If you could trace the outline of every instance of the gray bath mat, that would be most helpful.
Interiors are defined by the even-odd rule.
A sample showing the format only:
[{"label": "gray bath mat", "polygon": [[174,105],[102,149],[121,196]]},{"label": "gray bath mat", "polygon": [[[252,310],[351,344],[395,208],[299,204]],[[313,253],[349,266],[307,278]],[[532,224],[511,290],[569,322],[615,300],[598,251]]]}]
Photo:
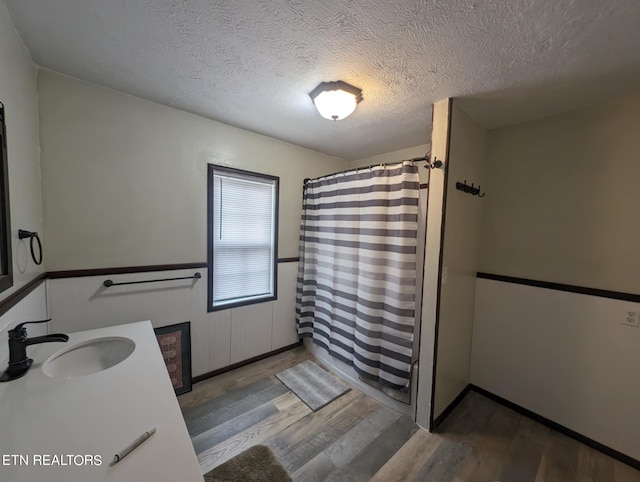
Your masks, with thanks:
[{"label": "gray bath mat", "polygon": [[348,392],[351,388],[346,385],[311,361],[307,360],[299,364],[275,375],[277,378],[315,412],[339,397]]},{"label": "gray bath mat", "polygon": [[282,466],[268,447],[262,445],[258,445],[250,448],[204,475],[204,482],[293,482],[287,471]]}]

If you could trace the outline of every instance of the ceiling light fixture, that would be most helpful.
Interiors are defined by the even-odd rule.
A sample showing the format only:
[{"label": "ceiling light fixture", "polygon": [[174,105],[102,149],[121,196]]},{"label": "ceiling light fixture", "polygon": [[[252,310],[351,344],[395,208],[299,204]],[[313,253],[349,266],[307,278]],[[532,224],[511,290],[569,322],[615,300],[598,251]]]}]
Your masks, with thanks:
[{"label": "ceiling light fixture", "polygon": [[309,94],[321,116],[330,120],[341,120],[352,114],[358,103],[362,101],[362,90],[347,83],[339,80],[332,82],[322,82]]}]

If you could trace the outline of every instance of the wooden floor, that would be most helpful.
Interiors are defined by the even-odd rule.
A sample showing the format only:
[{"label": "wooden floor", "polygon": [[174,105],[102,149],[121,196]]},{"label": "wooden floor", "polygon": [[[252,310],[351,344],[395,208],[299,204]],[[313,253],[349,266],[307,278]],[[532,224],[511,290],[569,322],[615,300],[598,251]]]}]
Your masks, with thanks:
[{"label": "wooden floor", "polygon": [[451,482],[489,481],[512,482],[640,482],[640,472],[607,456],[473,392],[469,394],[442,425],[438,434],[431,434],[415,425],[410,419],[366,396],[355,389],[314,413],[274,377],[275,373],[313,357],[301,347],[196,384],[192,392],[178,397],[203,473],[226,461],[254,444],[268,445],[295,481],[350,481],[403,482],[408,481]]}]

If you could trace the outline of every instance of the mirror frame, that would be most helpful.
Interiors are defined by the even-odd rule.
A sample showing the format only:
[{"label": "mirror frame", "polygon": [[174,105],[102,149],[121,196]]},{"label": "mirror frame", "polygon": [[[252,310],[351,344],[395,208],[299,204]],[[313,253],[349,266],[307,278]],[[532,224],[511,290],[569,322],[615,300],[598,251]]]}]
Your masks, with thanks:
[{"label": "mirror frame", "polygon": [[0,293],[13,286],[13,272],[12,255],[11,232],[10,209],[9,181],[7,147],[7,139],[5,109],[3,104],[0,101],[0,198],[2,201],[2,209],[0,209],[0,263],[3,268],[0,272]]}]

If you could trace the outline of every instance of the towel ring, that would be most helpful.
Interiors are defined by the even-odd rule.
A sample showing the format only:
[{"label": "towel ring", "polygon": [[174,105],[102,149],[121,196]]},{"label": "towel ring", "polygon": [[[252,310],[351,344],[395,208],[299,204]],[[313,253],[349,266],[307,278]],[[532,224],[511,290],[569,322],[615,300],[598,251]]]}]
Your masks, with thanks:
[{"label": "towel ring", "polygon": [[[37,232],[32,232],[20,229],[18,235],[20,239],[30,238],[30,247],[31,255],[33,260],[36,265],[40,265],[42,262],[43,253],[42,255],[42,245],[41,241]],[[38,247],[38,252],[39,256],[36,258],[34,247],[34,239],[36,240]]]}]

